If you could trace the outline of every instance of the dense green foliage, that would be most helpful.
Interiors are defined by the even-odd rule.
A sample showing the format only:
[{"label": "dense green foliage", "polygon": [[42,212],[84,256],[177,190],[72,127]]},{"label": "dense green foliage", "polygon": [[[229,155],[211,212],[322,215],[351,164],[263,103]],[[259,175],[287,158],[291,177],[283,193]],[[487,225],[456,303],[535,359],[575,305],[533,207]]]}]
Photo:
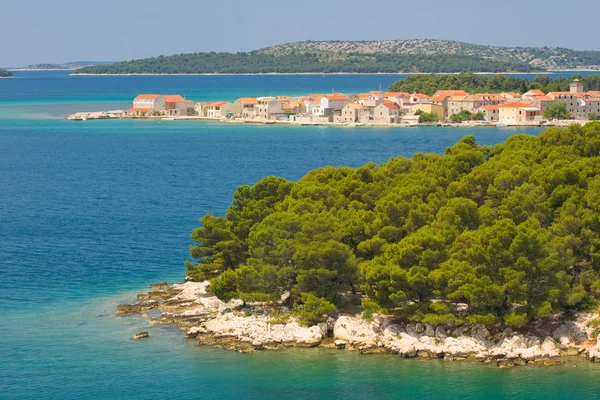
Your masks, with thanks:
[{"label": "dense green foliage", "polygon": [[449,117],[451,121],[458,123],[464,122],[465,121],[469,121],[472,119],[473,115],[470,111],[466,110],[463,110],[456,114],[453,114]]},{"label": "dense green foliage", "polygon": [[13,73],[11,71],[0,69],[0,78],[13,77]]},{"label": "dense green foliage", "polygon": [[580,79],[584,86],[584,90],[600,90],[600,74],[585,76],[558,77],[553,79],[546,75],[539,75],[530,81],[525,79],[502,75],[489,76],[470,73],[463,73],[454,75],[415,75],[404,78],[390,86],[390,90],[410,93],[417,92],[432,95],[439,90],[462,90],[472,93],[487,93],[518,92],[523,93],[529,90],[538,89],[546,93],[553,91],[569,91],[570,83],[576,78]]},{"label": "dense green foliage", "polygon": [[591,112],[589,114],[588,112],[587,118],[591,121],[595,121],[600,120],[600,115],[596,114],[598,113]]},{"label": "dense green foliage", "polygon": [[[308,323],[331,311],[328,302],[343,306],[345,294],[360,286],[369,297],[362,302],[368,310],[377,309],[436,324],[462,320],[490,325],[499,322],[516,327],[559,310],[582,309],[593,306],[600,291],[600,122],[591,122],[584,126],[574,125],[566,129],[551,128],[536,136],[516,135],[497,146],[480,146],[469,135],[442,154],[416,154],[412,159],[394,158],[381,165],[370,163],[358,169],[328,167],[312,171],[295,184],[280,178],[268,177],[250,187],[240,187],[225,217],[208,215],[201,219],[202,226],[193,231],[191,253],[198,263],[187,262],[188,275],[196,279],[212,278],[211,289],[220,299],[239,297],[249,300],[275,300],[288,291],[290,301]],[[457,313],[455,303],[468,304],[467,316]]]},{"label": "dense green foliage", "polygon": [[564,102],[557,102],[549,105],[544,111],[544,117],[552,119],[567,119],[571,116]]},{"label": "dense green foliage", "polygon": [[[414,114],[419,116],[418,122],[421,123],[427,123],[436,122],[440,120],[440,117],[436,114],[434,113],[422,112],[418,114],[416,113]],[[422,110],[417,110],[420,111]]]},{"label": "dense green foliage", "polygon": [[241,53],[211,53],[183,54],[136,60],[105,65],[90,66],[76,70],[73,74],[117,74],[140,73],[165,74],[235,73],[329,73],[340,72],[359,73],[382,72],[394,73],[401,72],[458,72],[462,71],[481,72],[497,72],[510,71],[525,72],[534,70],[529,64],[523,63],[491,60],[486,58],[470,56],[442,55],[437,56],[423,55],[379,54],[348,54],[340,55],[307,53],[301,54],[288,54],[276,56],[259,52]]}]

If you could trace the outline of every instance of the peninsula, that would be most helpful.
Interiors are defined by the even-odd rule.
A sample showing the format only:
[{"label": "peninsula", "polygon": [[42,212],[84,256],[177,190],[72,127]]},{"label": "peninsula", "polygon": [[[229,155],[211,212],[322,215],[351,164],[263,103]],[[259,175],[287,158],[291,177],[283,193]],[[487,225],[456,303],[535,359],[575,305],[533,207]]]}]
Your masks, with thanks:
[{"label": "peninsula", "polygon": [[556,48],[519,48],[484,46],[453,41],[433,40],[387,40],[383,41],[311,41],[283,44],[246,53],[200,53],[165,56],[80,68],[73,74],[234,74],[249,73],[253,74],[268,73],[399,73],[516,72],[530,72],[551,70],[588,69],[600,70],[600,51],[580,51]]},{"label": "peninsula", "polygon": [[271,96],[240,98],[233,102],[223,101],[194,102],[179,95],[141,94],[135,97],[131,109],[108,112],[76,113],[66,119],[72,120],[123,118],[137,118],[213,120],[225,122],[309,125],[327,125],[412,126],[425,123],[446,124],[456,124],[538,126],[546,124],[561,125],[598,119],[600,115],[600,75],[551,79],[546,76],[539,76],[532,81],[518,78],[501,76],[480,76],[470,73],[449,76],[421,75],[404,78],[390,87],[391,92],[376,91],[352,94],[335,93],[329,94],[308,94],[304,96]]},{"label": "peninsula", "polygon": [[0,78],[11,78],[13,77],[13,73],[10,71],[2,69],[0,69]]},{"label": "peninsula", "polygon": [[203,344],[214,344],[243,352],[287,346],[327,346],[371,352],[390,352],[406,357],[425,357],[494,362],[503,367],[536,363],[553,364],[568,356],[583,355],[600,362],[599,326],[600,268],[598,251],[600,243],[600,122],[592,122],[582,127],[551,128],[537,136],[516,135],[497,146],[479,146],[472,137],[465,137],[442,155],[418,154],[411,159],[394,158],[381,165],[370,163],[360,168],[328,167],[314,170],[297,182],[269,176],[251,186],[240,186],[224,216],[205,215],[192,235],[186,282],[180,285],[157,284],[138,296],[138,303],[118,306],[118,315],[163,311],[151,324],[175,324]]}]

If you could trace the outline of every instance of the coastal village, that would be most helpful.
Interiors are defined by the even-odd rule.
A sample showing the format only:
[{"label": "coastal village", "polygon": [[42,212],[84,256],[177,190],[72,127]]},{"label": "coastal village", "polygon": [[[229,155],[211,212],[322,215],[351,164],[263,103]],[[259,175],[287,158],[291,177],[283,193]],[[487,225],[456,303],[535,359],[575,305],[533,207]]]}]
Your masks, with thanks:
[{"label": "coastal village", "polygon": [[[462,90],[439,90],[432,96],[420,93],[374,91],[350,95],[340,93],[324,94],[312,94],[296,97],[289,96],[240,98],[232,102],[225,101],[195,102],[178,95],[140,94],[134,98],[132,107],[127,110],[89,113],[76,113],[66,119],[73,120],[120,118],[156,118],[165,120],[186,119],[204,119],[234,122],[265,123],[283,123],[305,125],[333,124],[338,125],[417,125],[424,122],[448,123],[457,122],[455,115],[467,115],[467,119],[459,122],[475,124],[506,126],[541,125],[550,121],[544,117],[544,110],[552,104],[562,102],[570,115],[568,121],[587,121],[589,115],[600,115],[600,91],[584,91],[582,83],[576,79],[570,86],[570,91],[544,93],[539,90],[531,90],[521,94],[511,92],[470,94]],[[431,117],[424,120],[423,114]]]}]

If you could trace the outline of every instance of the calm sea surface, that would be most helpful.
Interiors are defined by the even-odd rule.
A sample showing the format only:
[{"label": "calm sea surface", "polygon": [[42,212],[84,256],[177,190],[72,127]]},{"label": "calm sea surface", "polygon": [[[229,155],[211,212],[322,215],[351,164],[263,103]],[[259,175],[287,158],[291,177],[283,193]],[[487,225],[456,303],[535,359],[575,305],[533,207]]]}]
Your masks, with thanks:
[{"label": "calm sea surface", "polygon": [[[369,161],[381,162],[398,155],[409,157],[418,152],[441,152],[465,135],[474,135],[481,144],[497,143],[516,133],[539,134],[539,129],[458,128],[454,129],[422,128],[401,129],[247,126],[203,122],[115,121],[65,122],[60,118],[77,111],[125,108],[138,92],[180,93],[193,100],[232,100],[242,96],[336,91],[355,92],[384,88],[398,79],[399,75],[118,77],[70,77],[65,72],[17,72],[15,79],[0,80],[0,324],[0,398],[75,399],[122,398],[328,399],[381,398],[530,398],[543,399],[600,397],[600,366],[578,361],[556,367],[533,367],[504,370],[482,364],[401,359],[390,355],[362,356],[353,353],[310,349],[243,355],[197,346],[171,327],[150,327],[139,317],[114,317],[116,304],[133,299],[137,291],[156,281],[181,281],[191,232],[205,212],[223,214],[238,185],[251,184],[269,174],[296,180],[313,168],[331,165],[359,166]],[[129,339],[140,330],[149,330],[152,339],[135,343]]]}]

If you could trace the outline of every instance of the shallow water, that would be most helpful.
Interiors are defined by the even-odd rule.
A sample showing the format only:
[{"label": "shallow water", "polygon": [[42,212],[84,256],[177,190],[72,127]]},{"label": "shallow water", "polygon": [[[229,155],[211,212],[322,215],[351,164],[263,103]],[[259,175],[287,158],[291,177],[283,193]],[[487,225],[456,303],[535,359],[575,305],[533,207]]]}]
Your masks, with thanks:
[{"label": "shallow water", "polygon": [[[559,367],[537,367],[501,370],[489,365],[425,360],[405,360],[389,355],[361,356],[355,353],[316,349],[300,349],[243,355],[195,345],[171,327],[149,327],[140,317],[115,317],[116,304],[134,298],[135,292],[156,281],[182,280],[190,232],[206,212],[223,214],[237,186],[254,182],[269,174],[296,180],[312,169],[328,165],[359,166],[369,161],[384,162],[391,156],[411,156],[416,152],[441,152],[465,135],[473,134],[482,145],[501,142],[514,133],[539,134],[539,128],[520,130],[486,128],[450,129],[428,128],[396,129],[246,126],[190,121],[102,121],[68,122],[58,118],[86,107],[117,108],[139,92],[179,92],[189,88],[190,99],[218,98],[228,87],[237,97],[271,91],[284,94],[311,91],[327,92],[329,86],[342,84],[355,91],[377,89],[380,79],[385,86],[398,78],[387,76],[349,76],[219,77],[217,87],[212,77],[70,77],[63,73],[18,73],[14,80],[0,80],[0,309],[0,391],[2,398],[208,398],[546,398],[594,398],[600,389],[599,366],[577,361]],[[152,337],[146,341],[131,341],[132,334],[148,329]]]}]

